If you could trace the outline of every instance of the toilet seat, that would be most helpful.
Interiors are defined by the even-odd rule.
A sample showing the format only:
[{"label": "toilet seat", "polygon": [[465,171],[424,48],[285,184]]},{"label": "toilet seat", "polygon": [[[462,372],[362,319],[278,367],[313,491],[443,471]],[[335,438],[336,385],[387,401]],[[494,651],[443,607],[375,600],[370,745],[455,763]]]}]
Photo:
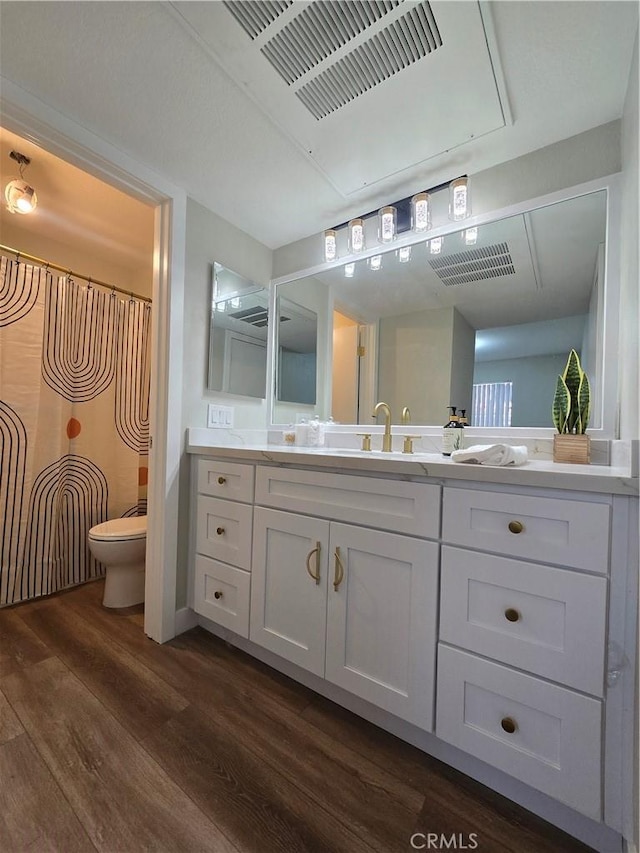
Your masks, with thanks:
[{"label": "toilet seat", "polygon": [[146,538],[147,526],[147,515],[112,519],[92,527],[89,532],[89,538],[94,540],[111,542],[120,541],[128,541]]}]

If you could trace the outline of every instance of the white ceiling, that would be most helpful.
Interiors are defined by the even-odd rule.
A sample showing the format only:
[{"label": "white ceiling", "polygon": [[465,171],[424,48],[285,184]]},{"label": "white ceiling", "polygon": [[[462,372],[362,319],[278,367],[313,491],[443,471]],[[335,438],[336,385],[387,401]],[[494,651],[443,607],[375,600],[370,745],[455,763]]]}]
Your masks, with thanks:
[{"label": "white ceiling", "polygon": [[[548,2],[512,0],[480,4],[463,0],[430,3],[441,32],[442,45],[321,120],[311,119],[292,90],[332,67],[368,38],[362,33],[327,57],[290,88],[258,50],[293,17],[302,14],[310,3],[298,0],[253,43],[221,2],[58,2],[0,3],[0,72],[5,77],[187,190],[191,197],[273,249],[457,175],[477,172],[621,116],[638,18],[637,2]],[[420,4],[407,0],[374,25],[376,31]],[[261,3],[262,10],[287,3]]]}]

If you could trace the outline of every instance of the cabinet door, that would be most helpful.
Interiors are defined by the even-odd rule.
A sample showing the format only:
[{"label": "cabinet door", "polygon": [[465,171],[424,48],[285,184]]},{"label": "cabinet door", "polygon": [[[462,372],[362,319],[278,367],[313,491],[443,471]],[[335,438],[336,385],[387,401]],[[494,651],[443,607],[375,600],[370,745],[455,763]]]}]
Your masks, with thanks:
[{"label": "cabinet door", "polygon": [[256,507],[254,517],[254,535],[250,632],[250,640],[320,676],[324,675],[326,620],[327,552],[329,537],[329,525],[327,521]]},{"label": "cabinet door", "polygon": [[326,679],[429,732],[433,729],[434,684],[438,591],[438,544],[412,538],[334,523],[331,527],[327,623]]}]

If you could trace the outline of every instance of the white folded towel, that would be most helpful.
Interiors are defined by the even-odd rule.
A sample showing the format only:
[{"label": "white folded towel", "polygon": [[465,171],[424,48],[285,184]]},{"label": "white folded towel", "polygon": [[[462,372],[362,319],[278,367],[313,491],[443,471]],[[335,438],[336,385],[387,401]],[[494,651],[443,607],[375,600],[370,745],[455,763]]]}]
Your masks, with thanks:
[{"label": "white folded towel", "polygon": [[494,444],[492,445],[475,445],[463,450],[456,450],[452,452],[451,459],[455,462],[481,464],[499,466],[512,465],[516,466],[525,464],[527,460],[527,446],[513,446],[505,444]]}]

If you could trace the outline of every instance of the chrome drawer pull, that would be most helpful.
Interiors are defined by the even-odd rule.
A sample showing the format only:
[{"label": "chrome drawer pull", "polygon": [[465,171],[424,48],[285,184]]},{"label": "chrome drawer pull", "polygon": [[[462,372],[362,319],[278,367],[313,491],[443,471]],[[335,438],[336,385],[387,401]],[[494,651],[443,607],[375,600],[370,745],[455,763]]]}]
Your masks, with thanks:
[{"label": "chrome drawer pull", "polygon": [[223,485],[226,483],[226,478],[222,476],[219,476],[217,480],[218,484]]},{"label": "chrome drawer pull", "polygon": [[524,526],[522,522],[513,520],[509,522],[508,527],[509,531],[514,534],[518,534],[524,531]]},{"label": "chrome drawer pull", "polygon": [[217,527],[216,532],[219,536],[224,534],[225,532],[225,528],[223,527]]},{"label": "chrome drawer pull", "polygon": [[515,733],[518,727],[516,721],[510,717],[506,717],[501,720],[501,726],[503,730],[507,733],[511,734]]},{"label": "chrome drawer pull", "polygon": [[517,609],[513,608],[507,608],[504,613],[506,619],[511,622],[518,622],[522,616]]},{"label": "chrome drawer pull", "polygon": [[215,599],[219,599],[223,597],[223,592],[218,590],[214,592],[214,597]]}]

